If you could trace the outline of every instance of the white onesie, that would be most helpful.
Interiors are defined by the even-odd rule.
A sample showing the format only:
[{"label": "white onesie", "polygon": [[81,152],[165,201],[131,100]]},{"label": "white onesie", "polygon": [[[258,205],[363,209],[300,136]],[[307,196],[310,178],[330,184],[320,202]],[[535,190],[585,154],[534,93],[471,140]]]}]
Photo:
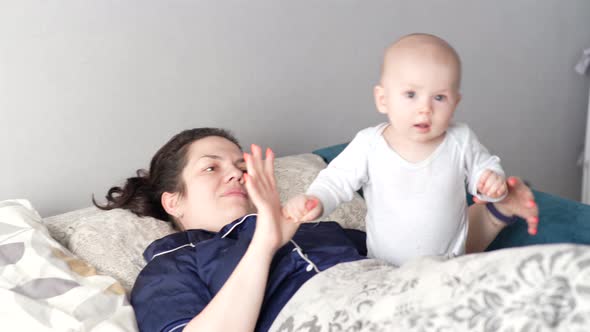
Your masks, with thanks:
[{"label": "white onesie", "polygon": [[355,191],[362,187],[367,206],[366,224],[368,257],[383,259],[399,266],[413,257],[429,255],[458,256],[464,253],[468,226],[468,219],[465,189],[482,200],[499,201],[477,194],[477,182],[482,173],[488,169],[504,176],[498,156],[492,156],[484,146],[480,144],[475,135],[465,124],[451,124],[442,142],[429,157],[419,163],[410,163],[390,148],[382,134],[388,123],[383,123],[375,127],[367,128],[359,132],[346,148],[322,171],[307,190],[307,194],[317,196],[323,204],[325,217],[340,204],[351,200]]}]

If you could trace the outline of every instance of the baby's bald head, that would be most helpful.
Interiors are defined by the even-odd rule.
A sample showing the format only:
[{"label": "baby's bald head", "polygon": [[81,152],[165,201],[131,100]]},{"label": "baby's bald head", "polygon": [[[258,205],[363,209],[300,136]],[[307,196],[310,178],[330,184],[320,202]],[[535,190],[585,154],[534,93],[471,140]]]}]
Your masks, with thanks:
[{"label": "baby's bald head", "polygon": [[427,61],[450,66],[456,75],[456,88],[459,89],[461,78],[461,62],[459,56],[452,46],[442,39],[433,35],[420,33],[417,33],[404,36],[395,42],[386,49],[382,66],[381,77],[381,84],[384,84],[383,80],[390,72],[395,70],[397,65],[402,65],[406,61]]}]

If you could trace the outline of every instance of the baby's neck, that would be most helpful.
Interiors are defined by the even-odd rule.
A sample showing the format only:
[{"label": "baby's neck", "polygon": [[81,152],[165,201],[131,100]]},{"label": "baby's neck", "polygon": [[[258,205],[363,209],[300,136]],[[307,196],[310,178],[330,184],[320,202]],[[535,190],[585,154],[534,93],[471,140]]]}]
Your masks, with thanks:
[{"label": "baby's neck", "polygon": [[422,142],[410,140],[405,137],[396,136],[390,131],[388,131],[389,127],[383,132],[383,136],[391,149],[393,150],[405,160],[411,163],[418,163],[428,158],[444,140],[446,134],[440,135],[439,137],[426,141]]}]

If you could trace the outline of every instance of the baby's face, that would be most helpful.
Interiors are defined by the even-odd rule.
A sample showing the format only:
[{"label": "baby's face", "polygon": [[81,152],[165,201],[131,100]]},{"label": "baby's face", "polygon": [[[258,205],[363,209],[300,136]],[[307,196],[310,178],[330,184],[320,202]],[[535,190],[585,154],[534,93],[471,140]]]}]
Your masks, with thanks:
[{"label": "baby's face", "polygon": [[[388,62],[382,77],[380,85],[376,87],[376,99],[378,110],[388,116],[394,135],[413,142],[427,143],[441,137],[446,131],[460,98],[459,89],[460,70],[452,61],[446,61],[444,57],[437,57],[431,54],[423,54],[409,53],[397,56]],[[379,100],[377,91],[380,87],[383,96]]]}]

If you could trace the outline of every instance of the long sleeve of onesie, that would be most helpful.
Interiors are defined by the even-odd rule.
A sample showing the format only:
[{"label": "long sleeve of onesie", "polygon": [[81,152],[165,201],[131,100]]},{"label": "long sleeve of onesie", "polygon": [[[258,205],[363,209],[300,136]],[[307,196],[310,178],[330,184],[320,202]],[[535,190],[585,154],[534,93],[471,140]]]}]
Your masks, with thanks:
[{"label": "long sleeve of onesie", "polygon": [[500,163],[500,157],[490,154],[486,147],[481,144],[473,131],[465,125],[459,125],[460,130],[464,132],[463,139],[464,139],[463,148],[464,164],[466,175],[468,192],[482,200],[490,202],[496,202],[500,201],[506,197],[506,194],[498,198],[494,198],[478,193],[477,188],[478,182],[483,173],[487,170],[491,170],[505,178],[505,174]]},{"label": "long sleeve of onesie", "polygon": [[306,193],[317,197],[323,203],[323,216],[330,214],[336,207],[342,203],[352,200],[354,192],[358,190],[362,185],[368,181],[367,157],[371,142],[370,136],[376,131],[372,128],[368,128],[359,132],[349,144],[325,169],[320,172],[308,189]]}]

